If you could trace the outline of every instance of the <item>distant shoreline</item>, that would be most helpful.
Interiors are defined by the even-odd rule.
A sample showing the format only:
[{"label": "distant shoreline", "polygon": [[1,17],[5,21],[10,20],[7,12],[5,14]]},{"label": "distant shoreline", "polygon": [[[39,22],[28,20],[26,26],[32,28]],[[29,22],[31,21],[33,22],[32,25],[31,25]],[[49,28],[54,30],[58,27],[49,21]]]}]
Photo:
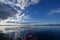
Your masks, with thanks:
[{"label": "distant shoreline", "polygon": [[[36,24],[32,25],[24,24],[22,25],[31,26],[60,26],[60,24],[44,24],[40,25],[38,24],[34,25]],[[23,26],[21,25],[0,25],[1,26]]]}]

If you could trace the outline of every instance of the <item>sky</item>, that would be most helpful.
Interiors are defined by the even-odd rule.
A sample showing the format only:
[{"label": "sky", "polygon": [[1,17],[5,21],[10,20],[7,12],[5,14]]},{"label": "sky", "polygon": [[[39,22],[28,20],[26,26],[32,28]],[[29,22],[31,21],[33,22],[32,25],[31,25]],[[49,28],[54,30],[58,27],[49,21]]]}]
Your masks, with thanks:
[{"label": "sky", "polygon": [[29,21],[40,21],[42,23],[60,23],[60,0],[41,0],[40,2],[35,5],[31,5],[25,9],[27,10],[25,11],[28,11],[28,13],[31,17],[31,20]]},{"label": "sky", "polygon": [[[15,5],[12,3],[9,2],[7,4],[10,4],[10,6],[11,6],[10,9],[15,9],[12,12],[16,12],[16,13],[3,13],[3,14],[0,12],[0,20],[2,20],[3,19],[4,21],[11,21],[12,20],[13,21],[21,22],[22,21],[22,22],[25,22],[26,21],[26,22],[31,22],[32,21],[32,22],[40,22],[40,23],[60,23],[60,0],[18,0],[19,1],[19,3]],[[11,10],[10,11],[6,11],[6,12],[11,12]],[[11,14],[13,17],[11,17]],[[9,15],[8,17],[7,15]],[[11,7],[13,7],[11,8]],[[12,5],[12,6],[11,5]],[[9,8],[9,7],[8,8]],[[17,12],[16,11],[17,11]],[[4,15],[5,14],[5,15]],[[12,14],[13,14],[13,15]],[[2,15],[2,16],[1,15]]]}]

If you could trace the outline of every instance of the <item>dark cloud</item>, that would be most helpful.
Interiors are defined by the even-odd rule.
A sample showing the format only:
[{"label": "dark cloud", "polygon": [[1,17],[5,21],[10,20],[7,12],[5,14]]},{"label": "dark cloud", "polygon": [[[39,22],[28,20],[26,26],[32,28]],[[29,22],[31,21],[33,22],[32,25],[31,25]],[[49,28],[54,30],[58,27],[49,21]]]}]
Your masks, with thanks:
[{"label": "dark cloud", "polygon": [[17,11],[13,9],[10,5],[6,4],[0,3],[0,19],[2,19],[3,20],[9,18],[7,17],[12,17],[17,14]]}]

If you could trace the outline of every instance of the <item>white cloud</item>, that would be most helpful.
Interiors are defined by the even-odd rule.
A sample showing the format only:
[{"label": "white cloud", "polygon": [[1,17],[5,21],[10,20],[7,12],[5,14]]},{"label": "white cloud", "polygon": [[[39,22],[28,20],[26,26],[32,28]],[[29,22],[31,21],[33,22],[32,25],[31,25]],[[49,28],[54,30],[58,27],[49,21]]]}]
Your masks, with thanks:
[{"label": "white cloud", "polygon": [[[24,8],[31,5],[34,5],[37,4],[40,0],[18,0],[18,4],[15,4],[16,6],[19,6],[21,9],[24,10]],[[25,13],[23,13],[22,15],[20,15],[22,11],[21,10],[19,10],[21,12],[16,15],[16,20],[15,21],[18,20],[18,21],[22,21],[22,19],[28,19],[29,18],[29,15],[25,15]],[[20,16],[19,16],[20,15]]]},{"label": "white cloud", "polygon": [[31,3],[34,3],[36,4],[40,1],[38,0],[31,0]]},{"label": "white cloud", "polygon": [[12,2],[8,0],[0,0],[0,2],[7,4],[10,4],[11,6],[15,5],[21,7],[19,8],[23,9],[28,6],[31,5],[33,5],[39,3],[40,0],[17,0],[18,3],[15,3],[16,0],[12,0]]},{"label": "white cloud", "polygon": [[17,22],[23,22],[24,19],[29,19],[29,15],[25,15],[23,12],[23,14],[19,16],[19,15],[18,13],[15,17],[11,17],[5,20],[4,22],[10,21]]},{"label": "white cloud", "polygon": [[57,9],[53,10],[52,10],[48,13],[50,14],[55,14],[60,13],[60,8]]},{"label": "white cloud", "polygon": [[24,9],[26,7],[32,5],[39,3],[40,0],[21,0],[19,3],[20,7]]},{"label": "white cloud", "polygon": [[[17,14],[13,17],[8,17],[8,19],[7,19],[3,22],[10,21],[21,21],[25,19],[29,19],[29,15],[27,15],[24,13],[21,11],[25,9],[25,7],[27,7],[31,5],[35,5],[35,4],[39,3],[40,0],[17,0],[18,3],[14,3],[14,0],[13,2],[6,0],[2,0],[2,2],[5,2],[3,3],[8,4],[15,9],[18,13],[15,13]],[[20,7],[22,9],[19,10],[13,6]],[[23,13],[22,15],[19,14]],[[15,19],[12,18],[17,18]],[[0,0],[0,2],[1,2],[1,1]]]}]

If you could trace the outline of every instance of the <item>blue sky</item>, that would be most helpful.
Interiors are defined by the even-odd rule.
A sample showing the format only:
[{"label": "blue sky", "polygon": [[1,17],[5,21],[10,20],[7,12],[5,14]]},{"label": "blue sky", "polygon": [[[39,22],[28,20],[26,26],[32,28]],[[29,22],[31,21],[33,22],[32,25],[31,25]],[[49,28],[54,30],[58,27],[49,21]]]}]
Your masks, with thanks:
[{"label": "blue sky", "polygon": [[[28,15],[30,15],[30,20],[28,21],[40,21],[42,23],[60,23],[60,0],[41,0],[40,2],[35,5],[31,5],[25,8],[25,9],[26,10],[22,11]],[[56,11],[57,11],[57,12],[56,13]]]},{"label": "blue sky", "polygon": [[[5,8],[7,9],[6,11],[6,13],[2,13],[0,12],[0,21],[1,19],[4,19],[5,21],[8,21],[8,20],[11,21],[12,20],[12,21],[18,21],[18,22],[21,22],[21,21],[27,21],[30,22],[31,21],[37,22],[37,21],[42,23],[60,23],[60,0],[18,0],[17,4],[18,3],[18,5],[15,3],[15,4],[12,3],[10,2],[8,0],[7,5],[8,7]],[[7,8],[10,8],[10,10],[8,11],[8,9]],[[18,13],[13,13],[17,11]],[[3,12],[3,10],[5,11],[3,8],[2,12]],[[11,16],[14,16],[14,17],[11,17]],[[13,11],[12,9],[14,9]],[[7,12],[9,12],[8,14]],[[0,9],[2,9],[0,8]],[[10,15],[8,16],[8,15]],[[6,3],[6,2],[5,3]],[[19,3],[18,2],[19,2]],[[0,4],[1,5],[1,4]],[[13,5],[12,4],[13,4]],[[16,4],[16,5],[15,4]],[[11,7],[10,7],[11,6]],[[1,10],[0,10],[1,11]],[[11,12],[12,11],[12,12]],[[5,15],[4,14],[5,14]],[[15,16],[14,15],[15,15]],[[7,18],[7,19],[6,19]],[[6,20],[5,19],[6,19]]]}]

